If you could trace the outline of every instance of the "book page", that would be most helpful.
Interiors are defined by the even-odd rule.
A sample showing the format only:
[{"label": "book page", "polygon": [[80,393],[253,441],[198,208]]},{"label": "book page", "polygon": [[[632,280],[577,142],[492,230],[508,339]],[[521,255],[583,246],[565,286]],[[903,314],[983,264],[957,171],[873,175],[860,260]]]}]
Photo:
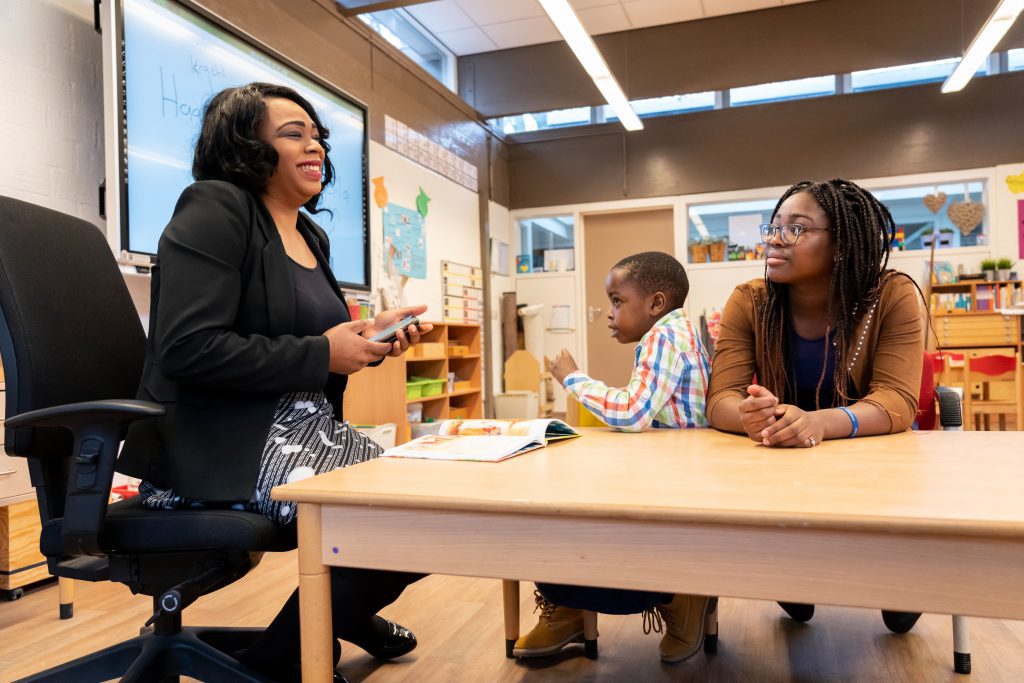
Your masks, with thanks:
[{"label": "book page", "polygon": [[580,434],[561,420],[553,419],[538,419],[506,420],[496,419],[490,420],[472,419],[470,420],[445,420],[440,427],[439,434],[444,435],[485,436],[527,436],[546,444],[550,441],[576,437]]},{"label": "book page", "polygon": [[544,446],[543,442],[526,436],[510,436],[426,435],[407,443],[384,451],[382,457],[407,457],[440,460],[462,460],[495,462]]}]

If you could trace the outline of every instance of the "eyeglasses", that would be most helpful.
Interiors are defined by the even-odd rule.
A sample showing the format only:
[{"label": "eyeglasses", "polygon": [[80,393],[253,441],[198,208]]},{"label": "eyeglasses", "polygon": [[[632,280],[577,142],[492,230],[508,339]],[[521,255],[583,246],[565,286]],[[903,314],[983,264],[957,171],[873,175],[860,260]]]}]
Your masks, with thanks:
[{"label": "eyeglasses", "polygon": [[768,224],[761,224],[759,228],[762,241],[768,245],[778,234],[784,245],[792,245],[796,243],[804,232],[819,230],[825,231],[829,228],[810,227],[799,224],[778,225]]}]

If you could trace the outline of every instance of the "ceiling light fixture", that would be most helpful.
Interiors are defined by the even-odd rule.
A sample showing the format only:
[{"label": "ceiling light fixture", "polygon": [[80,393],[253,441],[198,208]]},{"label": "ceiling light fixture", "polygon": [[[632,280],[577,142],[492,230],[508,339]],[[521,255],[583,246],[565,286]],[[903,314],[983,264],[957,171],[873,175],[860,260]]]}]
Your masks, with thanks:
[{"label": "ceiling light fixture", "polygon": [[643,125],[592,39],[583,26],[575,12],[566,0],[538,0],[540,4],[616,115],[628,131],[643,130]]},{"label": "ceiling light fixture", "polygon": [[975,37],[954,71],[944,83],[941,89],[942,93],[958,92],[963,89],[1012,25],[1024,8],[1024,0],[1002,0]]}]

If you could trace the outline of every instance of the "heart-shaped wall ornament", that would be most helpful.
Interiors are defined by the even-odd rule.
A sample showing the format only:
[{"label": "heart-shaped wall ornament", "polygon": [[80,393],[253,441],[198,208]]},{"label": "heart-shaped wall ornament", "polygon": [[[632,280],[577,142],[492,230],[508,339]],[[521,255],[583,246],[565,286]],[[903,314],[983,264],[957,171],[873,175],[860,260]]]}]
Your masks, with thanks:
[{"label": "heart-shaped wall ornament", "polygon": [[1016,175],[1010,175],[1005,178],[1006,183],[1011,192],[1016,193],[1014,194],[1024,193],[1024,172]]},{"label": "heart-shaped wall ornament", "polygon": [[957,226],[963,235],[967,235],[973,231],[981,222],[984,216],[984,205],[978,202],[966,201],[951,203],[946,211],[952,223]]},{"label": "heart-shaped wall ornament", "polygon": [[923,202],[928,209],[933,213],[938,213],[946,203],[947,199],[947,194],[943,192],[939,192],[935,194],[928,194],[923,198]]}]

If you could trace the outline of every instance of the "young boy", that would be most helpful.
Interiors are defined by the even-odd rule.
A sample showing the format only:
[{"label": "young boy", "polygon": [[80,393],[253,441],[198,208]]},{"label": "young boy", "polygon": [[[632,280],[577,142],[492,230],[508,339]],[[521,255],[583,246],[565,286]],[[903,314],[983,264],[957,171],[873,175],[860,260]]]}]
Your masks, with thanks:
[{"label": "young boy", "polygon": [[[613,429],[638,432],[650,428],[695,428],[709,426],[704,411],[709,372],[708,358],[696,330],[682,309],[690,286],[683,267],[674,257],[661,252],[644,252],[622,259],[607,273],[606,290],[611,305],[608,316],[612,337],[624,344],[637,344],[634,370],[626,388],[613,388],[580,372],[570,353],[564,349],[550,365],[551,373],[580,403]],[[540,619],[532,631],[516,641],[512,653],[518,657],[534,657],[552,654],[571,642],[583,642],[582,609],[611,614],[631,614],[645,611],[645,633],[651,628],[661,631],[661,618],[667,627],[658,649],[664,662],[678,662],[693,656],[703,644],[705,619],[711,603],[708,597],[538,583],[535,593]]]}]

